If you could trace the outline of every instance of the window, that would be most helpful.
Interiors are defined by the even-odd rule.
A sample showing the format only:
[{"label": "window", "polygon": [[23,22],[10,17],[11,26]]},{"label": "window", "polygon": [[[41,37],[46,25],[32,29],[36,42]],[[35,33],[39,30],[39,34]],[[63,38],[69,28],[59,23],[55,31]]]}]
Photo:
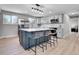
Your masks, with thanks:
[{"label": "window", "polygon": [[12,16],[12,24],[17,24],[18,20],[17,21],[17,16]]},{"label": "window", "polygon": [[3,17],[3,24],[17,24],[18,18],[17,16],[8,15],[4,14]]},{"label": "window", "polygon": [[11,16],[9,15],[3,15],[3,24],[11,24],[12,20],[11,22]]}]

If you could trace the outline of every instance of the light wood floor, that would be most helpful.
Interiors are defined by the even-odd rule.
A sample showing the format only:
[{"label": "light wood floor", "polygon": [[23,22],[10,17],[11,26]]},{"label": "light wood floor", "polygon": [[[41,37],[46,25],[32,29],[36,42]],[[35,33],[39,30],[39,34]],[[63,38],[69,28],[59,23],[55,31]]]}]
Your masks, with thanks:
[{"label": "light wood floor", "polygon": [[[42,52],[42,49],[38,47],[37,50],[38,48],[37,52],[39,52],[36,54],[41,55],[78,55],[79,53],[79,41],[78,37],[79,39],[78,35],[72,34],[74,35],[69,35],[69,36],[63,39],[58,39],[58,45],[55,46],[57,47],[52,47],[54,46],[50,47],[48,44],[48,49],[44,51],[46,52]],[[18,37],[13,38],[5,39],[0,39],[0,55],[34,55],[34,52],[26,50],[25,50],[20,46]]]}]

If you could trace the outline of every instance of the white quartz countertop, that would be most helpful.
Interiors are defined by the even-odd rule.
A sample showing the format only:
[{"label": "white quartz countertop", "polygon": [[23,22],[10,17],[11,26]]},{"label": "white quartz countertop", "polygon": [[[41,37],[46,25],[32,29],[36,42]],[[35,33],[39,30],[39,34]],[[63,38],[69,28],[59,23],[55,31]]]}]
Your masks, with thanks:
[{"label": "white quartz countertop", "polygon": [[40,31],[50,30],[54,30],[53,29],[47,28],[31,28],[25,29],[27,28],[21,28],[20,30],[26,31],[29,32]]}]

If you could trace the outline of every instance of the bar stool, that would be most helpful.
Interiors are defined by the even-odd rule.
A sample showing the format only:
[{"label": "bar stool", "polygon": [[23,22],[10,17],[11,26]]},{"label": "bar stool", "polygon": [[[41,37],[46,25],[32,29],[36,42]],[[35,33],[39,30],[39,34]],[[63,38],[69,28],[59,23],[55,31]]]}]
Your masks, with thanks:
[{"label": "bar stool", "polygon": [[34,41],[34,49],[32,49],[30,43],[31,41],[30,40],[31,38],[28,39],[28,49],[29,47],[28,51],[31,50],[35,53],[36,56],[37,52],[37,46],[43,49],[42,50],[44,53],[44,47],[43,42],[40,42],[40,39],[42,39],[42,37],[37,37],[33,39]]},{"label": "bar stool", "polygon": [[[44,47],[47,50],[47,40],[48,40],[48,35],[47,35],[49,33],[46,31],[43,32],[43,36],[39,39],[39,44],[41,44],[43,48],[43,52],[44,52]],[[41,39],[42,39],[42,42],[41,42]],[[39,46],[40,46],[40,45]]]},{"label": "bar stool", "polygon": [[49,31],[45,31],[44,34],[44,41],[45,45],[44,45],[47,51],[47,49],[48,39],[48,35]]},{"label": "bar stool", "polygon": [[48,45],[49,43],[51,47],[53,42],[54,47],[57,42],[58,44],[57,37],[57,32],[56,31],[52,33],[49,33],[48,38]]},{"label": "bar stool", "polygon": [[[45,36],[42,37],[43,39],[42,43],[39,39],[39,45],[40,43],[43,47],[44,48],[47,50],[47,37]],[[43,51],[44,53],[44,50]]]},{"label": "bar stool", "polygon": [[[49,31],[44,31],[43,42],[42,40],[42,46],[46,48],[44,49],[47,50],[47,46],[49,39],[48,40],[48,35]],[[39,40],[40,44],[41,44],[41,42]]]},{"label": "bar stool", "polygon": [[57,34],[56,32],[55,34],[51,35],[53,36],[52,40],[53,38],[54,42],[58,43]]},{"label": "bar stool", "polygon": [[49,43],[51,47],[52,46],[52,42],[55,47],[55,43],[53,37],[52,39],[52,34],[49,34],[48,37],[48,45]]}]

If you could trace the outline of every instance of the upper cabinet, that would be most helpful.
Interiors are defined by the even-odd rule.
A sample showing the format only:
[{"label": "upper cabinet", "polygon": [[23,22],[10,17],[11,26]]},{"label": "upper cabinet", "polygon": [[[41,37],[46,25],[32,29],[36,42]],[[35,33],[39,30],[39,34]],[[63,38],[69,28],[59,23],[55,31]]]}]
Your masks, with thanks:
[{"label": "upper cabinet", "polygon": [[41,24],[58,24],[63,23],[63,15],[53,15],[55,16],[43,17],[45,18],[40,18],[39,21]]},{"label": "upper cabinet", "polygon": [[64,14],[60,15],[59,16],[59,23],[63,23]]},{"label": "upper cabinet", "polygon": [[54,15],[56,16],[51,16],[49,19],[51,24],[56,24],[63,23],[63,15]]},{"label": "upper cabinet", "polygon": [[50,22],[48,17],[44,18],[41,18],[41,23],[45,23],[44,24],[46,23],[47,24],[51,23]]}]

